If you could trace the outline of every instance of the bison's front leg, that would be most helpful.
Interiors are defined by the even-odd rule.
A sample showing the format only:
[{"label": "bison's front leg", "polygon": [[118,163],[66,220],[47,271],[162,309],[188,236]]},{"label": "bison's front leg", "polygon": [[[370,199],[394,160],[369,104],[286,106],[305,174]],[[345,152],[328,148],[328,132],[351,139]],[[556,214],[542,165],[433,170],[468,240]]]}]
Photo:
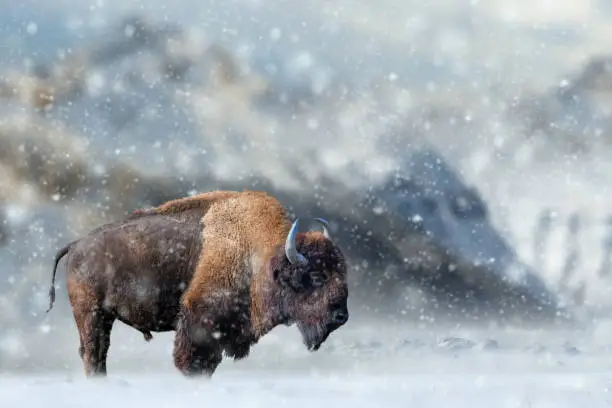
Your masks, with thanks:
[{"label": "bison's front leg", "polygon": [[[207,239],[203,245],[206,249],[205,253],[199,260],[193,277],[181,300],[181,309],[177,321],[173,356],[175,366],[184,374],[190,376],[204,374],[212,376],[223,357],[224,334],[228,321],[235,312],[232,307],[237,296],[232,277],[244,266],[239,247],[232,245],[228,246],[225,240],[221,246],[217,241]],[[214,229],[207,232],[210,237],[215,235]]]},{"label": "bison's front leg", "polygon": [[174,344],[173,357],[175,366],[186,376],[197,376],[204,375],[211,377],[222,360],[222,351],[220,347],[218,339],[215,338],[215,327],[212,318],[204,313],[198,313],[198,307],[192,308],[183,307],[178,317],[177,326]]},{"label": "bison's front leg", "polygon": [[250,339],[242,339],[237,339],[232,342],[228,342],[224,345],[224,349],[227,357],[232,358],[235,360],[240,360],[246,358],[250,354],[251,343]]}]

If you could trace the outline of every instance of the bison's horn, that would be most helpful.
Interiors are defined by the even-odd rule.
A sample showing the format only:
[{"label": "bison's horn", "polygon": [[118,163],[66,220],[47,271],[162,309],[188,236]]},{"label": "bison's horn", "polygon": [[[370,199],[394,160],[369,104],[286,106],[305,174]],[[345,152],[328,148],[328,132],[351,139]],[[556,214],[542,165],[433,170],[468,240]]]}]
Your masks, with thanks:
[{"label": "bison's horn", "polygon": [[329,224],[325,219],[321,218],[315,218],[314,220],[318,222],[322,225],[323,233],[325,237],[326,238],[331,240],[331,236],[329,232]]},{"label": "bison's horn", "polygon": [[285,250],[286,256],[290,263],[293,264],[299,263],[300,264],[307,264],[307,259],[302,254],[297,251],[296,246],[295,239],[297,231],[298,219],[296,219],[293,224],[287,236],[285,246]]}]

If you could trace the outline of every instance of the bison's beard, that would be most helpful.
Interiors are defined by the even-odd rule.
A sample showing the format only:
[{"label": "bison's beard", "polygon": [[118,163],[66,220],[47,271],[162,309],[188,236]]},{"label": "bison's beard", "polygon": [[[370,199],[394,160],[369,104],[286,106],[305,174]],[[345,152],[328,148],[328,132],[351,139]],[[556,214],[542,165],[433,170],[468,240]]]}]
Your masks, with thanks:
[{"label": "bison's beard", "polygon": [[321,346],[327,339],[333,330],[329,328],[324,324],[307,324],[299,322],[298,321],[297,325],[302,335],[303,341],[309,351],[317,351]]}]

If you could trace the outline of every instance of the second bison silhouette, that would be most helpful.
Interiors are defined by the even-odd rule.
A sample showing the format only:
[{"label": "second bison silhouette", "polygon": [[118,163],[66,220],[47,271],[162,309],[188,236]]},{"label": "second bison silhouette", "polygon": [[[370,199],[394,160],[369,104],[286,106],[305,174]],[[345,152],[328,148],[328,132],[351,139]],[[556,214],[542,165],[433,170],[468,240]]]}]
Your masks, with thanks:
[{"label": "second bison silhouette", "polygon": [[100,227],[85,237],[71,243],[57,253],[50,296],[53,307],[55,274],[60,259],[67,254],[67,290],[80,337],[80,353],[87,376],[106,375],[106,363],[113,321],[118,320],[142,332],[149,341],[151,332],[176,331],[173,357],[176,366],[184,375],[213,374],[225,354],[235,359],[246,358],[252,345],[277,325],[296,323],[309,350],[317,350],[332,332],[346,323],[349,317],[348,306],[347,267],[343,253],[331,239],[324,220],[318,219],[323,225],[323,232],[313,231],[297,233],[297,220],[292,224],[284,207],[274,197],[262,192],[215,191],[172,201],[156,208],[137,211],[125,220]]}]

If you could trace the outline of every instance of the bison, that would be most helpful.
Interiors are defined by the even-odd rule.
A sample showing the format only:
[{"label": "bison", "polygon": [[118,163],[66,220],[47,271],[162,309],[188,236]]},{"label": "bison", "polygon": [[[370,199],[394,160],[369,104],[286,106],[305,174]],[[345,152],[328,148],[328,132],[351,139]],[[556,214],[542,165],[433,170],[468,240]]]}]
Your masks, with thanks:
[{"label": "bison", "polygon": [[297,325],[308,350],[317,351],[331,333],[345,324],[349,319],[348,305],[347,266],[342,250],[332,241],[326,220],[316,219],[323,226],[322,231],[297,232],[298,218],[292,223],[285,209],[278,200],[263,191],[215,191],[170,201],[158,207],[135,211],[124,220],[102,226],[58,251],[52,276],[49,311],[53,306],[55,295],[55,277],[59,261],[66,255],[66,285],[80,339],[79,351],[87,377],[107,375],[106,363],[113,323],[118,320],[142,332],[147,341],[151,339],[151,332],[175,331],[173,357],[176,368],[186,376],[204,375],[210,378],[225,356],[236,360],[245,358],[254,344],[277,325]]}]

